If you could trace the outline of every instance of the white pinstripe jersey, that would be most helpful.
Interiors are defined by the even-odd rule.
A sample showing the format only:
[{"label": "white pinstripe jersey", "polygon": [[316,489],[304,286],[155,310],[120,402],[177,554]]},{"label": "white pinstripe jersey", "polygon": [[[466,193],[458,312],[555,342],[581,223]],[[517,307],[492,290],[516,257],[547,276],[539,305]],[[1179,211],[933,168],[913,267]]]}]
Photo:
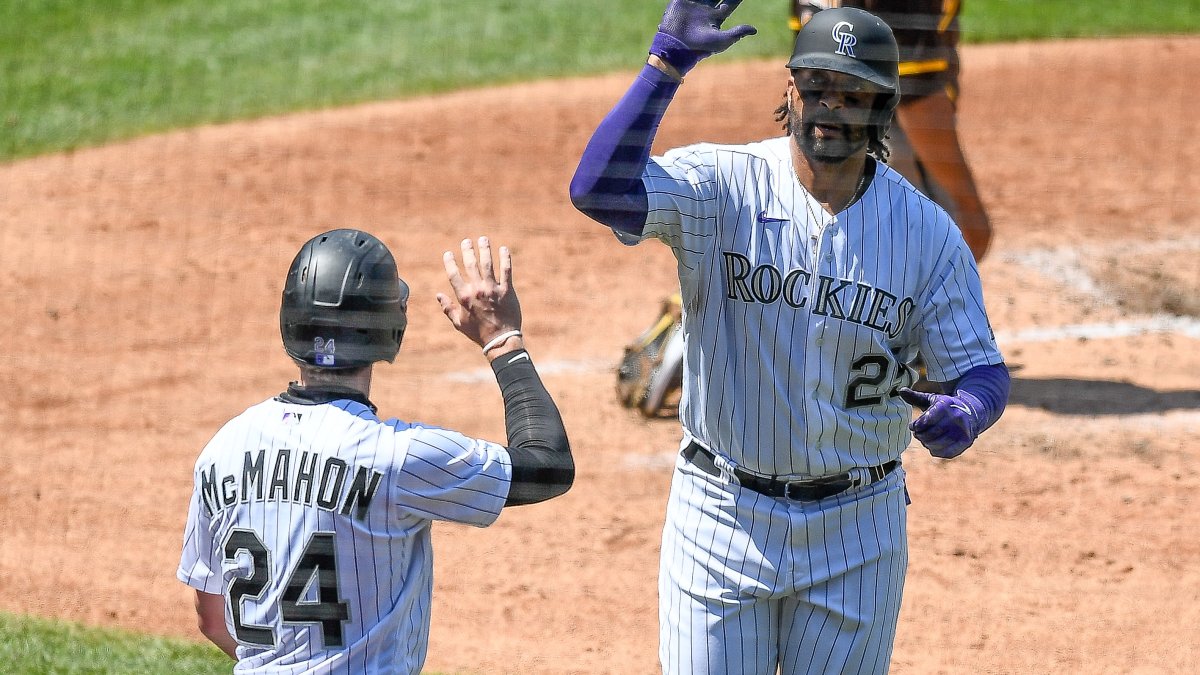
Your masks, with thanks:
[{"label": "white pinstripe jersey", "polygon": [[650,160],[642,178],[648,193],[649,211],[642,239],[659,238],[674,249],[683,296],[686,345],[681,419],[686,433],[736,464],[759,474],[795,477],[822,476],[896,459],[910,441],[911,407],[889,392],[911,379],[905,366],[921,351],[931,380],[949,382],[973,367],[1002,361],[986,316],[977,266],[958,229],[944,210],[914,188],[896,172],[880,162],[865,194],[841,213],[829,215],[795,178],[788,136],[740,146],[701,144],[677,149]]},{"label": "white pinstripe jersey", "polygon": [[226,595],[226,625],[239,642],[237,673],[415,673],[421,669],[427,648],[432,584],[431,521],[445,520],[485,527],[494,521],[505,503],[511,480],[511,461],[505,447],[441,429],[380,420],[366,405],[345,399],[313,406],[272,399],[251,407],[222,427],[198,457],[178,578],[203,592]]}]

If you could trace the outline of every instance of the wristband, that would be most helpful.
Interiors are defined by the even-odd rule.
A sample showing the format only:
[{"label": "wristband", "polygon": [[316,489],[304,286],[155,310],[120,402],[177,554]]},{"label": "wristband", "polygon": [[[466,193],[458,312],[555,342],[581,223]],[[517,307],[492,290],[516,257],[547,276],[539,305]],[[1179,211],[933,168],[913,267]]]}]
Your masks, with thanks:
[{"label": "wristband", "polygon": [[498,346],[511,337],[518,337],[522,335],[521,330],[512,330],[499,334],[482,346],[482,352],[486,355],[488,351]]},{"label": "wristband", "polygon": [[678,72],[680,78],[689,71],[703,58],[711,54],[710,52],[702,52],[693,50],[678,38],[660,30],[655,35],[649,50],[650,54],[660,59]]}]

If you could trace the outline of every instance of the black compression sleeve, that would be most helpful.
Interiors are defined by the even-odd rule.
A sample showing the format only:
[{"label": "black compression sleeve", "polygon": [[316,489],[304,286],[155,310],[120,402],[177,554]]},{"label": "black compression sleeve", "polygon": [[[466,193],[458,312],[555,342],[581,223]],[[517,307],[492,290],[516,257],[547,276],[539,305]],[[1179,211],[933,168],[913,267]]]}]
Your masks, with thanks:
[{"label": "black compression sleeve", "polygon": [[518,350],[496,358],[491,364],[504,400],[509,453],[512,460],[513,476],[506,506],[536,503],[565,493],[572,485],[574,478],[574,465],[565,429],[559,411],[540,379],[526,351]]}]

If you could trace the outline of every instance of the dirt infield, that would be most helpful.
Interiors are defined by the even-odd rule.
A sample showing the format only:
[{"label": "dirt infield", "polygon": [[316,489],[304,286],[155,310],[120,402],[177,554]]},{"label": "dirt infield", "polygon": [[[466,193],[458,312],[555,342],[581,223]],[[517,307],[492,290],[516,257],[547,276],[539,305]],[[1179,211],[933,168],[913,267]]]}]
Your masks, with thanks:
[{"label": "dirt infield", "polygon": [[[7,403],[0,413],[0,609],[196,638],[190,592],[174,578],[195,455],[222,421],[283,388],[294,373],[279,344],[276,315],[283,273],[300,242],[330,226],[371,229],[391,245],[413,290],[410,327],[397,364],[378,371],[373,396],[384,413],[503,440],[499,396],[476,349],[451,331],[432,296],[446,286],[438,259],[462,237],[485,233],[512,246],[531,350],[562,407],[578,458],[578,485],[557,503],[508,511],[492,529],[435,526],[437,564],[430,670],[460,673],[655,673],[657,549],[678,424],[642,420],[615,404],[612,369],[624,343],[646,327],[675,281],[669,251],[655,244],[627,249],[570,208],[566,185],[587,135],[632,77],[623,73],[591,80],[547,82],[200,129],[0,167],[0,312],[9,328],[0,368]],[[894,673],[1187,673],[1200,671],[1200,262],[1200,95],[1179,64],[1200,63],[1200,37],[970,47],[964,53],[963,135],[998,237],[981,271],[994,326],[1009,361],[1019,366],[1007,415],[960,460],[940,463],[916,446],[909,450],[911,567],[894,660]],[[711,64],[694,71],[664,123],[658,148],[697,140],[745,141],[777,133],[770,114],[783,92],[784,71],[778,63]]]}]

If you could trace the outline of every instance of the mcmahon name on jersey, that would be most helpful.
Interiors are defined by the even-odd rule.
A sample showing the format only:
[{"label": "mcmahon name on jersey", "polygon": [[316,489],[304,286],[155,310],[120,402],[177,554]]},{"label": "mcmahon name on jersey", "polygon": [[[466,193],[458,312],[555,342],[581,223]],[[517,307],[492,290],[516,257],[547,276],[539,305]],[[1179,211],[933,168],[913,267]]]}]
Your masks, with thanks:
[{"label": "mcmahon name on jersey", "polygon": [[381,472],[365,466],[351,466],[338,457],[326,457],[322,463],[320,453],[280,448],[271,455],[265,449],[244,452],[241,472],[218,477],[215,463],[200,470],[202,503],[210,517],[228,507],[252,501],[273,501],[307,505],[353,517],[360,520],[365,518],[383,476]]}]

